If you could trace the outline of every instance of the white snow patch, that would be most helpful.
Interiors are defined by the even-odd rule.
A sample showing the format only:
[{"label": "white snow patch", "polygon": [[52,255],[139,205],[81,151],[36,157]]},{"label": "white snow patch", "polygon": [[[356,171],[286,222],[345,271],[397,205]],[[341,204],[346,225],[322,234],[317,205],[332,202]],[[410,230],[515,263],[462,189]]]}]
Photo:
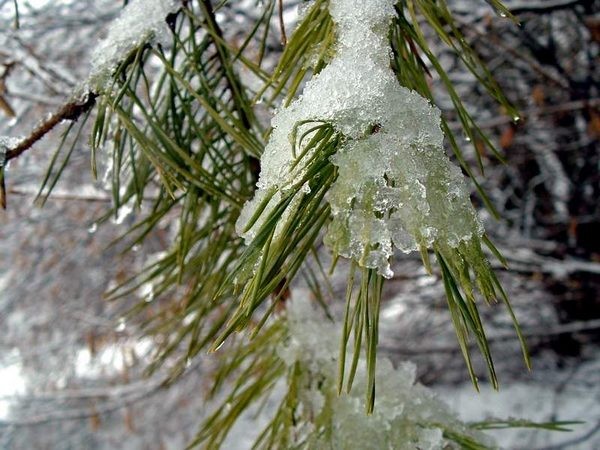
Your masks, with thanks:
[{"label": "white snow patch", "polygon": [[117,212],[116,216],[115,216],[111,219],[112,223],[116,224],[117,225],[122,224],[128,216],[132,214],[134,210],[134,208],[133,204],[134,204],[133,200],[128,203],[120,206]]},{"label": "white snow patch", "polygon": [[6,155],[8,151],[16,147],[23,139],[22,137],[18,137],[0,136],[0,169],[4,166],[6,159]]},{"label": "white snow patch", "polygon": [[6,357],[9,362],[5,365],[0,362],[0,420],[8,418],[10,409],[17,396],[25,394],[26,388],[25,378],[22,373],[22,366],[21,357],[18,349],[13,349]]},{"label": "white snow patch", "polygon": [[78,377],[83,378],[98,378],[108,376],[117,375],[123,372],[127,367],[131,367],[137,360],[147,358],[153,347],[152,339],[144,338],[134,342],[123,342],[109,345],[99,350],[96,354],[92,354],[88,348],[82,348],[77,351],[75,362],[75,372]]},{"label": "white snow patch", "polygon": [[[582,421],[586,423],[570,425],[571,432],[554,432],[546,430],[518,429],[505,429],[487,432],[493,435],[501,446],[508,449],[527,448],[543,448],[561,444],[568,441],[576,441],[579,437],[593,432],[600,422],[600,393],[594,384],[587,387],[582,383],[565,384],[557,389],[549,383],[531,381],[502,386],[499,392],[487,385],[481,384],[479,394],[474,391],[471,385],[465,385],[460,387],[440,389],[440,395],[454,410],[459,411],[462,420],[477,422],[491,418],[523,418],[536,422],[565,421]],[[594,437],[568,446],[569,450],[585,450],[598,447],[600,443],[600,433]]]},{"label": "white snow patch", "polygon": [[98,44],[92,53],[92,66],[89,79],[89,83],[95,90],[103,88],[106,81],[117,66],[129,53],[145,42],[150,41],[154,43],[164,43],[168,41],[170,35],[170,31],[165,20],[168,15],[176,11],[180,5],[180,1],[174,0],[131,0],[109,27],[107,37]]}]

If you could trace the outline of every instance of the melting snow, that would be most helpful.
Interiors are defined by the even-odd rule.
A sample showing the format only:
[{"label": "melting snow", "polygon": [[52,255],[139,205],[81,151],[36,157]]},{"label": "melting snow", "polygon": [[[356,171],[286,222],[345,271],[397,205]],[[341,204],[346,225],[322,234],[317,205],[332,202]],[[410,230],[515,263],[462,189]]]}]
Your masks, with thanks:
[{"label": "melting snow", "polygon": [[[261,173],[255,198],[245,205],[237,225],[238,233],[248,240],[252,240],[263,221],[258,220],[251,229],[244,232],[246,225],[268,192],[276,192],[261,216],[265,219],[281,198],[282,193],[303,176],[301,164],[294,165],[296,157],[290,138],[296,128],[299,136],[315,124],[297,125],[305,121],[322,121],[330,123],[347,139],[331,160],[338,168],[338,178],[327,196],[334,216],[324,241],[336,254],[356,259],[363,267],[376,268],[382,276],[392,277],[389,261],[394,247],[409,253],[422,246],[429,247],[435,242],[453,248],[477,235],[481,235],[483,230],[469,199],[469,192],[459,168],[452,164],[444,151],[439,110],[418,94],[399,85],[390,65],[389,27],[394,13],[395,0],[331,0],[330,13],[337,26],[337,44],[335,58],[308,83],[302,95],[288,107],[282,108],[272,119],[273,132],[261,160]],[[296,153],[302,154],[303,146]]]}]

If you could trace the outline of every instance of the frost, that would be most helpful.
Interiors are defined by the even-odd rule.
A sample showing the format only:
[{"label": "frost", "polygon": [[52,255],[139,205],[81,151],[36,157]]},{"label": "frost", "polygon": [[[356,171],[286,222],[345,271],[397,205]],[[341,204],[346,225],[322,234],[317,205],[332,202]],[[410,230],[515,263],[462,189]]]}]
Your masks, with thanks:
[{"label": "frost", "polygon": [[[331,160],[338,168],[338,178],[327,196],[334,217],[324,241],[335,253],[358,260],[363,267],[376,268],[382,276],[392,277],[389,261],[395,247],[406,253],[435,244],[453,248],[484,232],[470,201],[469,193],[460,170],[452,164],[443,149],[443,135],[440,125],[440,111],[417,93],[400,86],[390,66],[389,26],[394,13],[395,0],[331,0],[330,13],[337,26],[336,54],[329,64],[307,84],[302,95],[290,105],[281,109],[272,120],[273,132],[261,160],[261,171],[256,197],[245,205],[237,225],[237,232],[247,240],[252,240],[262,223],[260,219],[248,231],[246,225],[267,193],[284,192],[304,176],[302,165],[296,163],[296,154],[291,143],[291,137],[307,131],[317,121],[331,123],[346,139]],[[264,218],[277,203],[275,196],[263,211]]]},{"label": "frost", "polygon": [[89,83],[96,89],[102,89],[106,81],[120,62],[133,50],[149,40],[155,43],[165,43],[171,34],[165,19],[171,13],[175,12],[180,5],[180,0],[131,0],[109,27],[107,37],[98,44],[92,54],[92,66],[89,79]]},{"label": "frost", "polygon": [[[468,429],[432,391],[415,382],[417,368],[411,363],[404,363],[395,369],[388,358],[378,358],[376,377],[377,394],[374,413],[368,417],[365,413],[363,396],[367,377],[365,360],[360,359],[352,392],[338,396],[335,381],[339,351],[340,327],[327,322],[311,305],[307,296],[298,296],[287,306],[289,338],[279,349],[279,354],[289,367],[300,366],[299,395],[300,403],[297,408],[306,417],[316,418],[313,424],[326,427],[331,433],[315,433],[311,425],[299,423],[295,432],[297,441],[313,442],[311,448],[356,449],[429,449],[456,448],[442,436],[445,429],[481,442],[489,445],[488,437]],[[321,418],[328,418],[329,423],[321,422]]]}]

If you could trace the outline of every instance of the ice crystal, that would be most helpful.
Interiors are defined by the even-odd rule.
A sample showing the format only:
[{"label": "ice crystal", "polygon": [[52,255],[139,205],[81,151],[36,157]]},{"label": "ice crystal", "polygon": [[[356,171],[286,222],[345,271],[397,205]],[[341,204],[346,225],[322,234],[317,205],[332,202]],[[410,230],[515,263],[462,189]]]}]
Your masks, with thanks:
[{"label": "ice crystal", "polygon": [[171,13],[177,10],[181,2],[177,0],[131,0],[116,19],[110,24],[106,38],[95,47],[92,54],[92,65],[89,82],[94,89],[102,89],[107,80],[120,62],[133,50],[149,40],[156,43],[162,43],[168,40],[170,32],[165,19]]},{"label": "ice crystal", "polygon": [[[338,361],[339,327],[330,325],[311,305],[306,296],[297,296],[287,307],[287,319],[289,334],[287,341],[280,346],[279,354],[290,368],[297,365],[300,378],[298,396],[300,403],[297,408],[305,417],[314,418],[312,424],[298,423],[295,430],[296,439],[312,443],[312,448],[357,449],[429,449],[456,448],[442,434],[447,430],[459,435],[465,435],[482,443],[489,444],[488,437],[467,428],[431,390],[415,382],[416,368],[413,363],[404,363],[395,368],[388,358],[379,358],[376,372],[377,394],[374,413],[369,416],[365,415],[362,394],[366,385],[366,362],[360,359],[352,392],[348,394],[337,395],[335,379]],[[324,427],[331,431],[327,433],[318,433],[318,427]]]},{"label": "ice crystal", "polygon": [[[337,40],[335,56],[329,64],[307,84],[302,95],[288,107],[282,108],[272,119],[273,132],[261,160],[261,171],[256,197],[245,205],[238,223],[238,233],[250,241],[263,222],[258,221],[248,231],[246,225],[267,192],[283,192],[303,176],[302,165],[294,164],[299,150],[295,153],[290,137],[306,131],[312,125],[306,121],[320,121],[331,123],[346,139],[331,161],[338,167],[338,177],[328,196],[333,216],[325,241],[335,253],[358,260],[362,266],[377,269],[382,276],[393,276],[388,261],[395,247],[406,253],[436,244],[452,248],[484,233],[470,201],[469,193],[460,170],[451,163],[444,151],[439,110],[415,92],[400,86],[390,66],[388,31],[394,12],[395,0],[331,0],[330,13],[337,27]],[[274,197],[264,210],[263,218],[274,208],[279,198]]]}]

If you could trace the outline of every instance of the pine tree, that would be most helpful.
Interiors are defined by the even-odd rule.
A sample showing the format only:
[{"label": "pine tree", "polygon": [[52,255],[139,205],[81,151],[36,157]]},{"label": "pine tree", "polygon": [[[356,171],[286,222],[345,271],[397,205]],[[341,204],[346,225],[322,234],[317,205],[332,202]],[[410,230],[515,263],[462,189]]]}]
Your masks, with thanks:
[{"label": "pine tree", "polygon": [[[446,1],[424,0],[389,1],[321,0],[302,2],[300,18],[291,35],[283,26],[282,0],[256,1],[254,26],[243,36],[227,33],[228,2],[158,0],[130,1],[94,53],[91,74],[64,107],[45,121],[26,140],[0,140],[2,198],[5,202],[3,164],[19,156],[62,121],[70,121],[61,145],[54,154],[37,200],[43,205],[67,165],[77,139],[83,139],[92,120],[90,140],[92,175],[98,178],[97,159],[108,161],[113,205],[102,221],[138,209],[143,217],[119,239],[134,249],[163,222],[176,220],[179,229],[166,255],[106,294],[117,300],[147,285],[153,286],[148,295],[174,299],[165,310],[145,316],[151,302],[141,301],[129,314],[146,318],[145,329],[162,337],[151,371],[169,363],[171,383],[185,371],[191,360],[208,351],[219,355],[211,395],[225,390],[223,406],[205,421],[190,446],[219,447],[240,415],[275,396],[281,401],[255,444],[259,448],[440,448],[445,445],[484,449],[489,443],[479,431],[499,423],[461,424],[424,388],[414,384],[414,368],[407,363],[395,369],[387,359],[376,361],[380,300],[395,250],[419,251],[428,272],[439,271],[445,287],[449,312],[473,385],[478,383],[471,360],[470,341],[476,343],[486,363],[490,382],[497,388],[497,377],[478,308],[478,296],[488,303],[501,300],[506,306],[520,340],[526,365],[530,363],[516,318],[483,249],[505,262],[484,232],[469,198],[469,191],[460,169],[449,160],[442,147],[444,136],[454,157],[492,215],[497,215],[476,178],[484,163],[470,167],[453,131],[435,106],[429,78],[438,76],[450,96],[464,133],[471,142],[482,142],[497,158],[502,158],[468,111],[425,37],[433,35],[451,49],[487,91],[515,121],[519,116],[503,95],[488,70],[462,36]],[[327,281],[337,266],[348,274],[346,300],[325,295]],[[509,11],[497,0],[487,1],[502,17],[512,19]],[[337,321],[332,301],[345,304],[342,321]],[[299,289],[300,278],[308,289]],[[272,46],[281,39],[282,49]]]}]

